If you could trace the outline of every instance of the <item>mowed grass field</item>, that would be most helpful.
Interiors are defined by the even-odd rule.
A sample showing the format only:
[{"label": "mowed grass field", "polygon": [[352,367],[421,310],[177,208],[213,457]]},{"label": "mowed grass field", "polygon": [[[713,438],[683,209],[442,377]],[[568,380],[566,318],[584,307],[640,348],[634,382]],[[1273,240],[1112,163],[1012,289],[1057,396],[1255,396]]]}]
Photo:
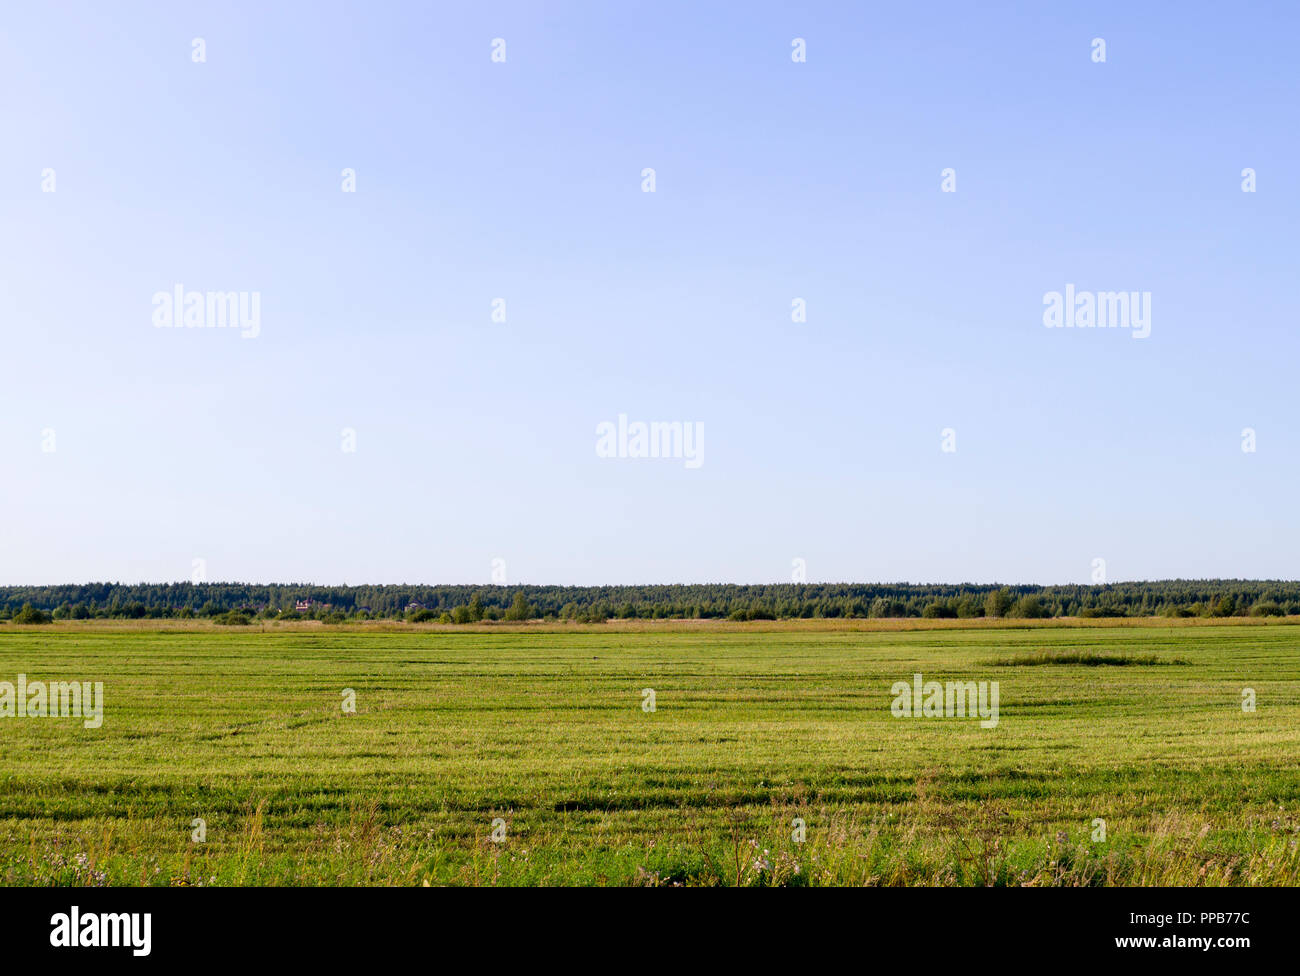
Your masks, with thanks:
[{"label": "mowed grass field", "polygon": [[[151,627],[98,624],[0,628],[0,681],[103,681],[105,718],[97,730],[71,718],[0,718],[0,881],[6,884],[293,885],[364,884],[1300,884],[1300,627],[1290,621],[1195,626],[1125,621],[1123,626],[1041,626],[691,625],[556,627]],[[999,721],[995,729],[964,718],[894,718],[890,686],[919,672],[930,680],[999,681]],[[343,689],[356,691],[356,714],[343,712]],[[1257,695],[1254,713],[1241,709],[1246,687]],[[195,817],[206,822],[206,840],[192,840]],[[643,711],[643,689],[654,689],[655,711]]]}]

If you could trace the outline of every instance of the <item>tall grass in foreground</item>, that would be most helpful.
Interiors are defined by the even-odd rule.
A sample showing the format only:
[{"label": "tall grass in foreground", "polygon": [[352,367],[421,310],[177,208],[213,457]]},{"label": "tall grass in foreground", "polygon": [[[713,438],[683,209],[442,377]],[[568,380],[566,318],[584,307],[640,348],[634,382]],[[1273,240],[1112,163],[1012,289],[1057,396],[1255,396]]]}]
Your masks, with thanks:
[{"label": "tall grass in foreground", "polygon": [[1094,844],[1086,832],[1061,831],[1039,838],[1011,838],[991,825],[940,835],[919,823],[892,823],[888,814],[867,815],[855,810],[820,810],[828,829],[797,845],[784,833],[735,822],[725,840],[701,823],[683,837],[636,846],[590,847],[567,851],[549,844],[495,844],[486,835],[471,845],[446,845],[407,835],[401,828],[384,824],[377,806],[353,808],[344,824],[316,830],[310,843],[292,855],[266,851],[259,818],[252,814],[230,854],[193,843],[171,854],[114,837],[111,830],[99,837],[58,836],[23,852],[11,851],[2,867],[4,884],[95,886],[114,884],[168,886],[243,885],[516,885],[625,884],[645,886],[1112,886],[1300,886],[1300,849],[1294,827],[1262,833],[1250,845],[1185,815],[1171,814],[1122,842]]}]

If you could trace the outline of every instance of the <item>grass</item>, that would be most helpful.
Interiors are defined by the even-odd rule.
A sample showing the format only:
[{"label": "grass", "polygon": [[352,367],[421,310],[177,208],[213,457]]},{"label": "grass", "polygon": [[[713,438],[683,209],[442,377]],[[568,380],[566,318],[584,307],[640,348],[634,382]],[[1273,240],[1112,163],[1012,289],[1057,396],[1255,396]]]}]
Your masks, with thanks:
[{"label": "grass", "polygon": [[1186,665],[1191,662],[1182,658],[1168,658],[1155,654],[1138,654],[1092,650],[1048,649],[1041,648],[1032,652],[989,662],[995,667],[1021,667],[1047,665],[1117,666],[1141,666]]},{"label": "grass", "polygon": [[[950,621],[594,626],[191,626],[91,623],[37,627],[0,626],[0,679],[104,681],[103,727],[90,730],[74,719],[0,718],[0,882],[8,884],[587,884],[811,885],[831,884],[1227,885],[1299,883],[1300,630],[1285,621],[1188,624],[1126,621],[954,627]],[[890,686],[917,673],[941,681],[999,681],[1001,715],[996,729],[963,719],[895,719]],[[356,692],[356,714],[341,710],[345,688]],[[204,843],[191,840],[195,817],[207,822]],[[1246,688],[1256,692],[1257,711],[1242,712]],[[655,689],[655,712],[642,710],[646,688]],[[1096,667],[1101,658],[1120,658],[1122,667]]]}]

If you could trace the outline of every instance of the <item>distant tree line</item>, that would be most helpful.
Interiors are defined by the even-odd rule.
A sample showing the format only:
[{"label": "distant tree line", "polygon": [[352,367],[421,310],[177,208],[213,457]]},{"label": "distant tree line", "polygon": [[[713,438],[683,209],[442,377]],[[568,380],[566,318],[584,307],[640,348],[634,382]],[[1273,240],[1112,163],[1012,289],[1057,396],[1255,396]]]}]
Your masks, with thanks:
[{"label": "distant tree line", "polygon": [[565,619],[591,623],[612,619],[724,618],[734,620],[813,618],[1010,618],[1183,616],[1276,616],[1300,614],[1300,581],[1171,580],[1090,585],[771,584],[767,585],[703,584],[577,587],[555,586],[321,586],[286,584],[259,585],[231,583],[111,584],[0,587],[0,619],[20,622],[111,617],[131,619],[211,617],[230,624],[262,619],[318,619],[334,622],[372,618],[465,623],[487,620]]}]

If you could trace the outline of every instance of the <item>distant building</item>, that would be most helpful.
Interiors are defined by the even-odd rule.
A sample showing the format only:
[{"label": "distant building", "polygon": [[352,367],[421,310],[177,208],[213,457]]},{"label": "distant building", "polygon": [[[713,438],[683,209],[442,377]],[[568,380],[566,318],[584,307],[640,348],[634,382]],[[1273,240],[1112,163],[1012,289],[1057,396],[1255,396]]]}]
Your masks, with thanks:
[{"label": "distant building", "polygon": [[410,612],[425,609],[423,604],[417,601],[413,601],[407,605],[406,612]]},{"label": "distant building", "polygon": [[295,611],[300,612],[309,612],[312,606],[312,601],[308,600],[299,600],[295,602]]}]

